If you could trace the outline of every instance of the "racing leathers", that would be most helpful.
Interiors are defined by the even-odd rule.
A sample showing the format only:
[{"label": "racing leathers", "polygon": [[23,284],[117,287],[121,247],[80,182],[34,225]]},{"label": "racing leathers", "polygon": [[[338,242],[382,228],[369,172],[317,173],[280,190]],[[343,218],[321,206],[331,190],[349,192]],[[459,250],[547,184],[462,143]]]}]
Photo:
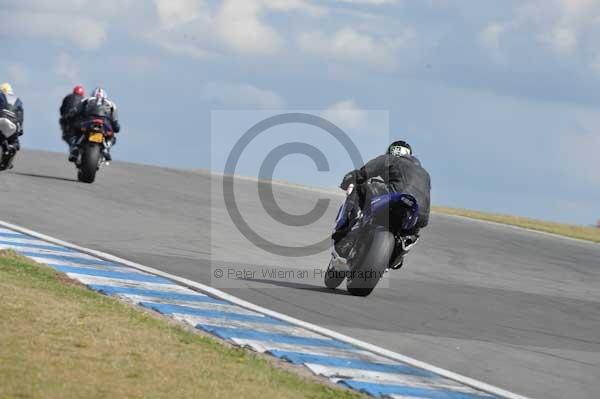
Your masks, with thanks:
[{"label": "racing leathers", "polygon": [[83,100],[83,96],[75,93],[69,93],[63,100],[60,109],[60,118],[59,122],[62,130],[62,139],[71,147],[79,134],[80,130],[80,121],[77,115],[77,110],[80,104]]}]

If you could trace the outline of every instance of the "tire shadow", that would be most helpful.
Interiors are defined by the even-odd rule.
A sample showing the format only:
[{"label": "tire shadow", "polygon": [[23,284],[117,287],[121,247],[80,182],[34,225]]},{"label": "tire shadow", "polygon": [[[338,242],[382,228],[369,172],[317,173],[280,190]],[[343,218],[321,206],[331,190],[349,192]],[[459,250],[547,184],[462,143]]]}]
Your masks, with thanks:
[{"label": "tire shadow", "polygon": [[21,172],[10,172],[10,174],[43,179],[57,180],[62,181],[74,182],[78,182],[78,180],[69,178],[54,176],[38,174]]},{"label": "tire shadow", "polygon": [[329,294],[344,295],[350,295],[347,291],[338,289],[333,290],[325,287],[320,287],[308,284],[298,283],[297,282],[279,281],[266,279],[262,279],[242,278],[241,280],[266,284],[272,285],[284,288],[290,288],[302,290],[312,291],[325,293]]}]

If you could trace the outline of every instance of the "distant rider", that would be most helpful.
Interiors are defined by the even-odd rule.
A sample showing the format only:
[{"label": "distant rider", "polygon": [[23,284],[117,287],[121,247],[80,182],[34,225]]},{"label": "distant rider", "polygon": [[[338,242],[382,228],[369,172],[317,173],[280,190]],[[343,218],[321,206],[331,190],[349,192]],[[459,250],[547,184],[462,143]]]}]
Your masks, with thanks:
[{"label": "distant rider", "polygon": [[[78,107],[76,115],[80,118],[82,125],[90,122],[94,119],[103,119],[106,127],[114,133],[118,133],[120,130],[120,126],[118,118],[117,106],[108,99],[105,89],[100,88],[95,88],[91,96],[83,100]],[[69,160],[73,162],[78,158],[78,148],[76,147],[72,149]],[[111,161],[112,159],[108,149],[106,149],[103,155],[107,161]],[[113,134],[112,139],[112,145],[116,144],[116,139]]]},{"label": "distant rider", "polygon": [[344,229],[336,231],[332,236],[334,243],[334,257],[346,258],[354,244],[354,239],[350,233],[352,227],[365,203],[370,203],[370,198],[392,192],[407,193],[415,197],[419,207],[419,212],[417,224],[414,229],[402,233],[414,237],[413,244],[416,240],[420,229],[428,225],[430,209],[430,191],[431,187],[430,176],[426,170],[422,167],[420,162],[413,154],[411,146],[404,141],[395,141],[388,148],[387,153],[368,162],[361,168],[345,175],[340,186],[343,190],[347,190],[351,183],[357,186],[346,200],[346,212],[350,221]]},{"label": "distant rider", "polygon": [[23,135],[24,110],[22,102],[14,93],[13,89],[9,83],[2,83],[0,86],[0,130],[7,139],[2,145],[3,156],[0,166],[0,170],[8,169],[12,168],[12,161],[16,153],[20,148],[19,136]]},{"label": "distant rider", "polygon": [[76,114],[80,104],[83,100],[85,95],[84,87],[78,85],[73,88],[73,92],[64,97],[60,109],[60,118],[59,122],[62,130],[62,138],[69,146],[70,152],[73,152],[75,146],[78,138],[80,135],[80,121]]}]

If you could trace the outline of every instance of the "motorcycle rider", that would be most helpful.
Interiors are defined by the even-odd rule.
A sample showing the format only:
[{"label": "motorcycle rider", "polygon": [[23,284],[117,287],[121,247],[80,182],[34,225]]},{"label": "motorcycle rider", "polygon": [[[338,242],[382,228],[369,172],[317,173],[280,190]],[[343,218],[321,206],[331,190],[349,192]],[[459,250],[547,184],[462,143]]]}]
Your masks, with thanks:
[{"label": "motorcycle rider", "polygon": [[19,136],[23,135],[24,110],[22,102],[15,94],[10,83],[2,83],[0,86],[0,129],[7,138],[6,142],[2,143],[2,148],[3,154],[2,161],[0,165],[0,170],[8,169],[12,168],[12,161],[17,152],[20,148]]},{"label": "motorcycle rider", "polygon": [[[120,132],[120,126],[118,118],[117,106],[113,102],[109,100],[106,91],[99,87],[92,92],[92,96],[84,99],[79,105],[76,112],[75,117],[80,118],[82,125],[95,119],[103,119],[108,129],[115,133]],[[72,163],[77,159],[79,150],[78,145],[74,145],[71,150],[69,159]],[[112,160],[108,147],[105,148],[103,155],[107,162]],[[116,139],[113,134],[111,146],[116,143]]]},{"label": "motorcycle rider", "polygon": [[[394,192],[411,194],[417,201],[419,208],[419,213],[416,226],[410,231],[401,232],[403,236],[410,237],[406,251],[412,247],[418,238],[420,229],[428,225],[430,209],[430,197],[431,183],[429,173],[422,167],[420,162],[413,154],[411,146],[407,142],[399,140],[392,143],[388,148],[386,153],[366,163],[362,168],[352,171],[345,175],[340,186],[343,190],[347,190],[352,183],[356,188],[346,197],[346,215],[349,221],[343,228],[333,233],[332,237],[334,241],[333,258],[344,263],[354,244],[354,237],[352,230],[365,204],[369,204],[372,197]],[[403,259],[401,259],[396,269],[402,265]],[[391,220],[394,213],[389,213]]]},{"label": "motorcycle rider", "polygon": [[59,111],[60,115],[59,123],[62,131],[62,138],[69,146],[71,153],[80,134],[79,121],[76,117],[76,111],[80,103],[84,100],[85,92],[83,86],[78,85],[73,88],[73,92],[64,97]]}]

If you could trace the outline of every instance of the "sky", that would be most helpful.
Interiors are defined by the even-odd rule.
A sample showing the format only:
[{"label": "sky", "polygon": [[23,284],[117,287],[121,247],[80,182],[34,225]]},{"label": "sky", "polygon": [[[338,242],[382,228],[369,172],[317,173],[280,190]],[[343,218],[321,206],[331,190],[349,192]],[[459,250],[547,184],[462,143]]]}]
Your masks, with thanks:
[{"label": "sky", "polygon": [[[595,224],[600,214],[600,0],[419,0],[103,0],[0,0],[0,81],[10,81],[26,107],[24,147],[66,152],[57,124],[60,101],[76,84],[104,87],[118,106],[123,129],[112,155],[117,159],[176,167],[221,170],[234,142],[251,126],[262,118],[284,112],[312,112],[337,124],[355,141],[365,161],[383,152],[391,139],[407,139],[432,176],[434,204],[506,213],[580,224]],[[255,177],[269,149],[286,141],[306,141],[324,152],[330,169],[322,172],[304,155],[288,155],[276,166],[275,177],[307,185],[334,186],[352,165],[345,149],[318,129],[290,124],[272,129],[246,150],[236,172]]]}]

